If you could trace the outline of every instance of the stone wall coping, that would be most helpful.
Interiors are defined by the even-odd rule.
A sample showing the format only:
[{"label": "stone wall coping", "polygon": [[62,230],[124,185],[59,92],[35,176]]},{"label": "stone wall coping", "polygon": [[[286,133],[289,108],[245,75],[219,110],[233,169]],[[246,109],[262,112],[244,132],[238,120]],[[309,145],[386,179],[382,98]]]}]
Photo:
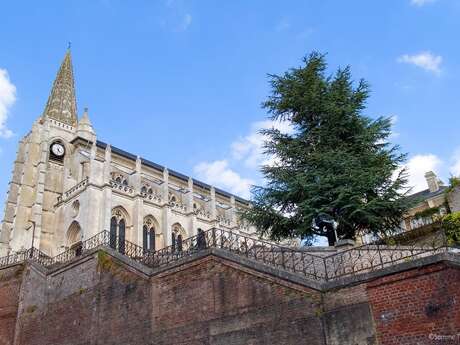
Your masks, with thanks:
[{"label": "stone wall coping", "polygon": [[[41,273],[45,275],[56,275],[71,269],[75,266],[92,259],[97,260],[97,253],[101,250],[113,257],[125,265],[127,269],[142,276],[146,279],[163,274],[202,259],[212,256],[223,259],[251,270],[315,290],[324,292],[361,284],[385,276],[396,274],[414,269],[419,269],[431,265],[443,262],[450,266],[460,267],[460,254],[451,252],[444,252],[429,256],[419,258],[386,267],[376,271],[360,273],[352,276],[348,276],[325,282],[319,281],[280,269],[275,268],[263,263],[254,261],[219,248],[209,248],[187,256],[181,259],[174,261],[167,265],[157,268],[151,268],[128,257],[107,246],[103,246],[87,251],[81,256],[56,267],[48,268],[48,269],[33,261],[26,261]],[[15,266],[25,264],[23,263],[17,263],[3,267],[0,271]]]},{"label": "stone wall coping", "polygon": [[324,291],[333,290],[350,286],[357,285],[385,276],[401,273],[409,270],[416,269],[435,264],[444,262],[449,265],[460,266],[460,255],[454,253],[444,252],[428,256],[422,257],[389,266],[376,271],[362,273],[347,277],[337,278],[333,281],[325,282],[322,283],[322,288]]},{"label": "stone wall coping", "polygon": [[3,270],[9,269],[15,266],[19,266],[24,265],[24,261],[19,261],[21,262],[12,263],[4,266],[0,268],[0,271]]}]

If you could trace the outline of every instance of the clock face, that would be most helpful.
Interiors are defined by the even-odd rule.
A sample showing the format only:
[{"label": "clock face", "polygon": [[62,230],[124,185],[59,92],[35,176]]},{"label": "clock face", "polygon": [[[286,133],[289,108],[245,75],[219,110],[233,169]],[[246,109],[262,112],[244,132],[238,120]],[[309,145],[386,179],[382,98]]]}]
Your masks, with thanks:
[{"label": "clock face", "polygon": [[51,150],[53,154],[59,157],[62,157],[64,154],[65,150],[63,145],[58,143],[56,143],[52,145]]}]

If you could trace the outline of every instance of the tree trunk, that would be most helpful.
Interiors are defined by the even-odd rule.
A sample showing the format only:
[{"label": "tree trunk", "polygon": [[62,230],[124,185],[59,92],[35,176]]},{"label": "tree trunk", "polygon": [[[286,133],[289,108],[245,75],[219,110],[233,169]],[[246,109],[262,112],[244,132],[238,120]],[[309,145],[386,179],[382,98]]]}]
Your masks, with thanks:
[{"label": "tree trunk", "polygon": [[333,231],[328,231],[326,234],[326,236],[328,240],[328,245],[330,246],[334,246],[336,242],[335,232],[332,230]]}]

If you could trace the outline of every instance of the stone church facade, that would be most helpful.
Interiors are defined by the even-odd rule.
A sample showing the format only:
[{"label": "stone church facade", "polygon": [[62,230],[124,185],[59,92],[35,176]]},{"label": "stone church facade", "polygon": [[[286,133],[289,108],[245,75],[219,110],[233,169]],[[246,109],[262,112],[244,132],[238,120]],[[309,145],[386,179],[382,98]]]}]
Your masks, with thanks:
[{"label": "stone church facade", "polygon": [[215,227],[245,234],[252,234],[255,230],[241,222],[238,215],[249,203],[245,200],[157,164],[124,151],[98,140],[86,110],[78,120],[71,52],[67,51],[56,77],[44,112],[33,125],[31,130],[20,142],[9,188],[0,235],[0,256],[34,247],[50,256],[54,256],[104,230],[109,231],[148,250],[160,249],[197,234],[200,229],[205,230]]},{"label": "stone church facade", "polygon": [[[460,324],[460,258],[458,248],[445,246],[433,247],[377,245],[354,247],[345,244],[324,248],[290,248],[249,236],[254,232],[239,220],[239,212],[249,205],[244,200],[97,140],[87,112],[77,121],[71,54],[67,52],[54,83],[45,111],[19,145],[0,235],[0,344],[9,345],[179,345],[265,345],[269,344],[354,345],[409,345],[458,344]],[[127,251],[126,240],[143,247]],[[199,233],[193,240],[182,243],[180,239]],[[169,245],[168,249],[154,251]]]}]

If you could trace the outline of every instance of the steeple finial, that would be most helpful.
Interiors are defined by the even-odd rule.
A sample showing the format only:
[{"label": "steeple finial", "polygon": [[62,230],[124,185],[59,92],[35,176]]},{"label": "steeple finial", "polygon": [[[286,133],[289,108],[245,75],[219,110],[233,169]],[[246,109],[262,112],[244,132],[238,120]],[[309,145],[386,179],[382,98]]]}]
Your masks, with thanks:
[{"label": "steeple finial", "polygon": [[66,53],[55,80],[43,114],[43,118],[51,118],[74,127],[77,123],[77,111],[72,63],[71,59],[70,42]]},{"label": "steeple finial", "polygon": [[88,108],[86,107],[85,106],[83,115],[78,122],[77,131],[77,135],[92,142],[94,142],[96,138],[96,136],[88,115]]}]

